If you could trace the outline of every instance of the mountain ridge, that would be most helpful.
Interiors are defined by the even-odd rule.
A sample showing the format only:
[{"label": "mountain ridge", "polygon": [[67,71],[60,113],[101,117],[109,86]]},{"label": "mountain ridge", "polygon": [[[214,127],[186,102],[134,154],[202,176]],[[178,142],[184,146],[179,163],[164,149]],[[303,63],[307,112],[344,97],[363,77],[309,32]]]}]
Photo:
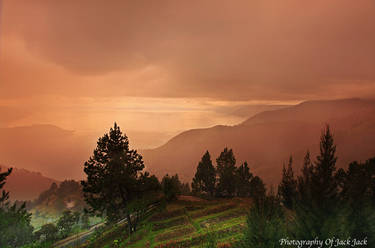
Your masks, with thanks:
[{"label": "mountain ridge", "polygon": [[[349,99],[327,100],[306,101],[296,105],[274,110],[261,112],[247,119],[238,125],[230,126],[219,125],[208,128],[188,130],[177,135],[160,147],[141,151],[148,169],[160,177],[167,173],[178,173],[184,181],[190,181],[194,174],[197,165],[202,155],[207,150],[211,153],[213,161],[225,147],[233,148],[237,161],[237,166],[244,161],[249,162],[253,172],[265,178],[266,182],[273,184],[278,183],[279,175],[283,164],[291,154],[295,157],[295,167],[297,171],[301,165],[304,154],[307,150],[311,151],[313,156],[317,156],[320,134],[326,123],[330,125],[335,136],[335,140],[338,145],[338,167],[343,167],[353,160],[365,160],[375,155],[375,150],[372,146],[370,140],[375,138],[375,100],[351,98]],[[351,144],[357,148],[356,152],[351,151]]]},{"label": "mountain ridge", "polygon": [[[26,169],[20,168],[13,168],[12,172],[7,178],[5,186],[5,190],[10,191],[10,200],[14,201],[19,200],[23,201],[36,199],[40,193],[46,190],[54,183],[59,183],[59,181],[45,176],[41,172],[30,171]],[[11,168],[3,165],[0,165],[1,171],[2,173],[9,168]]]}]

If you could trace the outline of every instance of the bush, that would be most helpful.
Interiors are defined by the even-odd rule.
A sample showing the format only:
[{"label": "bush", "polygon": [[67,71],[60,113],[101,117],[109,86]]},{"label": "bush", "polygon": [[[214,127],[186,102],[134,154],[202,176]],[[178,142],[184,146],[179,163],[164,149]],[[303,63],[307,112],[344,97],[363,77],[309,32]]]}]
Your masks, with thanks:
[{"label": "bush", "polygon": [[249,247],[266,248],[279,247],[279,239],[285,237],[286,233],[286,227],[284,223],[285,219],[284,212],[281,206],[278,198],[272,194],[271,194],[262,199],[256,201],[250,210],[247,220],[247,228],[245,231],[243,239],[237,243],[237,247],[245,248]]},{"label": "bush", "polygon": [[167,174],[167,175],[163,177],[161,184],[162,188],[163,191],[167,201],[175,200],[180,193],[180,188],[181,182],[180,182],[177,174],[171,177]]}]

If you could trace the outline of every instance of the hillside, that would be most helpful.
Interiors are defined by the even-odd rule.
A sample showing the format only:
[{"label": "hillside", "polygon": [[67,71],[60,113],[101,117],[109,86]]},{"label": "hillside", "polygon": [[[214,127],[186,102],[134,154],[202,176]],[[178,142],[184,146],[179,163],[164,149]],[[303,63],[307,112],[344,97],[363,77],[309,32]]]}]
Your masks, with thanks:
[{"label": "hillside", "polygon": [[300,167],[304,155],[307,150],[311,152],[313,157],[317,156],[320,133],[325,124],[329,124],[333,130],[337,144],[338,166],[342,167],[354,160],[364,160],[375,155],[375,148],[373,144],[375,137],[375,102],[371,100],[351,99],[319,101],[310,101],[281,109],[262,112],[235,126],[216,126],[211,128],[190,130],[177,135],[164,145],[155,149],[142,151],[148,169],[160,177],[166,173],[178,173],[183,180],[190,181],[194,174],[198,162],[206,150],[210,152],[214,160],[225,147],[233,148],[237,159],[237,165],[247,160],[252,171],[263,178],[268,183],[277,184],[282,166],[289,156],[293,155],[296,167]]},{"label": "hillside", "polygon": [[139,228],[136,233],[129,237],[123,224],[105,228],[100,236],[94,236],[79,247],[84,248],[91,247],[95,248],[108,247],[140,247],[161,248],[184,247],[205,247],[209,235],[216,238],[220,247],[234,242],[242,237],[242,233],[245,228],[247,210],[250,205],[250,200],[246,198],[226,199],[219,199],[208,201],[202,200],[198,198],[186,197],[181,200],[169,203],[164,207],[152,212],[145,220],[140,223]]},{"label": "hillside", "polygon": [[[41,192],[46,190],[54,183],[58,183],[58,181],[54,179],[43,176],[42,173],[29,171],[25,169],[13,168],[11,175],[7,179],[5,189],[10,192],[10,196],[11,200],[33,200],[37,198]],[[0,165],[2,171],[4,171],[8,168]]]}]

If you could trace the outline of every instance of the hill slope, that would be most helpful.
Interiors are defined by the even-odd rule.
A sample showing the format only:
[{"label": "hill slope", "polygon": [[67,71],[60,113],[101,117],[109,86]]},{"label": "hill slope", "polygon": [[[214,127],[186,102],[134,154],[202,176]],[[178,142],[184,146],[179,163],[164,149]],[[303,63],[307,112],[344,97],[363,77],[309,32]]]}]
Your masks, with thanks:
[{"label": "hill slope", "polygon": [[211,128],[190,130],[177,135],[164,145],[155,149],[142,151],[148,170],[159,176],[169,173],[178,173],[183,180],[190,181],[194,174],[199,160],[206,150],[210,151],[213,161],[225,147],[233,148],[237,159],[237,165],[245,160],[249,162],[251,170],[263,178],[268,183],[278,183],[283,163],[287,161],[289,156],[293,155],[296,167],[300,167],[306,150],[311,150],[313,157],[317,155],[321,131],[327,123],[332,127],[337,145],[338,165],[343,166],[354,160],[364,160],[375,155],[375,147],[372,142],[375,138],[375,102],[371,100],[351,99],[342,100],[320,101],[309,101],[293,106],[271,111],[262,112],[235,126],[216,126]]},{"label": "hill slope", "polygon": [[[33,172],[23,169],[13,168],[12,174],[8,177],[5,185],[5,189],[10,192],[10,196],[11,200],[33,200],[38,197],[40,193],[46,190],[54,183],[58,183],[58,181],[44,176],[38,172]],[[4,166],[0,165],[2,172],[8,169]]]}]

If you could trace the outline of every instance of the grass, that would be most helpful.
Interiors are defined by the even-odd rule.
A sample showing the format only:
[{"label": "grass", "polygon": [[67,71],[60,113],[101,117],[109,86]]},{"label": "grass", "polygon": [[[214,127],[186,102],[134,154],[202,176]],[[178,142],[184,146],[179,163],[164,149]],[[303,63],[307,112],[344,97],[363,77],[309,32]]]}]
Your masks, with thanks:
[{"label": "grass", "polygon": [[249,206],[249,201],[245,199],[238,199],[219,199],[208,201],[177,201],[170,203],[156,211],[141,222],[137,231],[129,237],[126,233],[126,228],[123,226],[114,227],[108,230],[100,236],[100,238],[94,240],[92,247],[123,247],[136,248],[140,247],[157,248],[182,247],[202,247],[203,243],[215,237],[218,247],[230,247],[229,245],[240,238],[245,227],[246,219],[246,212]]}]

